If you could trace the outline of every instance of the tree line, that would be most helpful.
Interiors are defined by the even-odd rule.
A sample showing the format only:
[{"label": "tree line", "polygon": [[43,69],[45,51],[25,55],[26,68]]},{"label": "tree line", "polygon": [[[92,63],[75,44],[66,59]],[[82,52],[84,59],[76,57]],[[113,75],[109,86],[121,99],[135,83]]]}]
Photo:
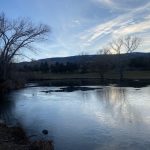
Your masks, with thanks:
[{"label": "tree line", "polygon": [[126,54],[121,54],[120,56],[116,55],[95,55],[92,61],[87,62],[83,61],[75,63],[68,62],[66,63],[61,63],[57,62],[52,64],[50,64],[47,62],[42,62],[34,65],[28,64],[30,65],[24,65],[18,68],[18,71],[26,72],[30,72],[35,71],[45,73],[94,73],[92,72],[99,73],[102,79],[104,76],[109,71],[118,71],[118,63],[116,60],[119,58],[117,57],[121,57],[121,62],[120,62],[123,66],[124,67],[124,71],[131,71],[135,70],[138,71],[142,70],[145,71],[150,70],[150,55],[148,56],[135,56],[131,54],[131,58]]},{"label": "tree line", "polygon": [[55,73],[72,73],[76,72],[79,68],[79,65],[76,63],[72,63],[68,62],[64,64],[65,63],[59,63],[57,62],[54,64],[49,65],[47,62],[42,62],[38,64],[37,64],[30,66],[32,65],[25,65],[17,70],[21,71],[26,72],[38,71],[44,73],[50,73],[48,72]]}]

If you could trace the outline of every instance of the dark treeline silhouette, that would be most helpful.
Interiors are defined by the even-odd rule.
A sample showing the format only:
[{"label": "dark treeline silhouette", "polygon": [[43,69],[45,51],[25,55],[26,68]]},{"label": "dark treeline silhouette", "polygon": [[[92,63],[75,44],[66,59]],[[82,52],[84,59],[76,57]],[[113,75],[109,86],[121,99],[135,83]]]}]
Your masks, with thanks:
[{"label": "dark treeline silhouette", "polygon": [[60,63],[56,63],[50,66],[50,71],[54,73],[63,73],[68,72],[72,73],[77,71],[79,68],[78,64],[74,63],[67,62],[66,64]]},{"label": "dark treeline silhouette", "polygon": [[33,65],[25,65],[18,69],[18,71],[29,72],[35,71],[39,71],[43,73],[49,73],[47,72],[56,73],[72,73],[77,72],[80,70],[80,66],[82,69],[82,66],[78,65],[80,64],[68,62],[64,64],[65,63],[61,63],[57,62],[53,64],[50,64],[50,65],[46,62],[41,62],[41,63]]},{"label": "dark treeline silhouette", "polygon": [[148,70],[146,71],[150,70],[150,57],[146,57],[140,56],[141,57],[134,58],[130,60],[129,64],[128,64],[130,69],[133,70]]},{"label": "dark treeline silhouette", "polygon": [[[37,62],[36,64],[28,63],[23,65],[21,64],[17,64],[18,67],[16,68],[18,71],[25,72],[30,72],[35,71],[45,73],[90,73],[99,73],[99,74],[102,79],[105,78],[105,74],[106,74],[111,71],[117,72],[118,70],[118,62],[116,61],[118,58],[119,57],[121,58],[121,62],[120,62],[124,68],[124,71],[146,71],[150,70],[150,54],[144,54],[143,56],[137,53],[132,53],[134,54],[122,54],[118,56],[119,55],[104,55],[106,54],[98,55],[94,55],[91,60],[87,61],[87,59],[85,59],[75,62],[59,62],[51,63],[44,61],[46,62]],[[82,57],[90,57],[88,56],[79,56]]]}]

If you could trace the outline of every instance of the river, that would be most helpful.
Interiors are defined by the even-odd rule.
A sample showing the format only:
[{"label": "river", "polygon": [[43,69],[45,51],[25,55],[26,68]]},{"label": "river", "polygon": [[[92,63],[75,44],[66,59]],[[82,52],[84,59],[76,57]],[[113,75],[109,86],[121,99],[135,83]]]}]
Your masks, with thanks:
[{"label": "river", "polygon": [[[140,88],[126,87],[117,87],[112,85],[110,86],[96,86],[97,89],[85,91],[78,90],[70,92],[65,91],[57,92],[61,87],[51,87],[47,86],[35,87],[28,87],[20,90],[14,91],[1,98],[0,107],[0,118],[5,120],[8,125],[13,125],[18,124],[22,126],[27,133],[28,136],[31,136],[31,140],[35,140],[40,139],[44,140],[53,139],[55,150],[127,150],[150,150],[150,86]],[[42,132],[43,128],[49,131],[48,135],[43,135]],[[51,92],[47,93],[41,91],[46,91],[51,89]]]}]

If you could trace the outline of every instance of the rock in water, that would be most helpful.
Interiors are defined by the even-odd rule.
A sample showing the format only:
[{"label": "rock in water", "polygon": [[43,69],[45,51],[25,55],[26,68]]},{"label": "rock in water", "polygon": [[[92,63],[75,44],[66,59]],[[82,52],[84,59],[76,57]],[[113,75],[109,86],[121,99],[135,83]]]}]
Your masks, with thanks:
[{"label": "rock in water", "polygon": [[43,130],[42,133],[46,135],[48,134],[48,130]]}]

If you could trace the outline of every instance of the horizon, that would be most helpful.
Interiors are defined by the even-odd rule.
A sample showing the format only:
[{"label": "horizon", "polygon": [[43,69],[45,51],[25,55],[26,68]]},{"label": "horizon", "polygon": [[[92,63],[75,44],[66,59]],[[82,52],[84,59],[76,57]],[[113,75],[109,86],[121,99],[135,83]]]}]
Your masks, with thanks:
[{"label": "horizon", "polygon": [[[1,5],[1,12],[4,12],[8,18],[15,19],[19,17],[27,17],[31,19],[35,23],[42,23],[46,24],[50,26],[52,31],[49,35],[48,40],[42,43],[36,43],[35,46],[37,48],[39,55],[28,52],[24,53],[28,56],[33,59],[40,59],[58,57],[65,57],[77,55],[81,54],[82,52],[90,55],[95,53],[106,45],[108,41],[112,39],[120,36],[129,35],[135,35],[142,38],[142,46],[135,52],[150,52],[150,4],[149,0],[142,0],[144,1],[137,0],[133,2],[132,0],[124,0],[120,2],[119,0],[82,0],[84,1],[76,0],[64,0],[60,1],[50,0],[46,0],[42,1],[38,0],[29,1],[29,0],[24,1],[14,0],[12,3],[7,0],[2,0]],[[25,57],[24,60],[28,60]],[[143,51],[140,50],[143,49]]]},{"label": "horizon", "polygon": [[[79,54],[80,55],[76,55],[64,56],[52,57],[48,57],[40,59],[30,59],[23,61],[15,62],[17,63],[21,63],[28,62],[26,63],[30,62],[28,63],[33,62],[34,62],[42,60],[53,59],[59,59],[64,58],[75,57],[90,56],[97,56],[108,55],[106,56],[111,55],[118,55],[120,54],[87,54],[83,55]],[[150,54],[150,52],[134,52],[132,53],[122,53],[121,55],[125,55],[140,54]]]}]

